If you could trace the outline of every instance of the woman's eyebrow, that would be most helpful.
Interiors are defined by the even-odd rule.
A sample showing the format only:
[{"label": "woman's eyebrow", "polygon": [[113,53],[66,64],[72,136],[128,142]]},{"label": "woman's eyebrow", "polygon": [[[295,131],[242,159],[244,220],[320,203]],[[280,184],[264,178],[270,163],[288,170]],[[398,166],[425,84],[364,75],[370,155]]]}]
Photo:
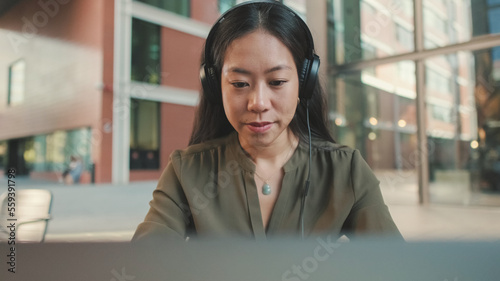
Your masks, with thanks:
[{"label": "woman's eyebrow", "polygon": [[[268,73],[285,69],[290,70],[294,70],[290,66],[282,64],[271,68],[265,71],[266,75]],[[237,67],[232,67],[227,71],[236,73],[249,75],[253,73],[252,72],[243,68]]]},{"label": "woman's eyebrow", "polygon": [[291,67],[287,65],[281,64],[283,65],[279,65],[271,68],[265,71],[265,73],[268,73],[281,70],[285,69],[292,70],[293,70],[292,67]]},{"label": "woman's eyebrow", "polygon": [[251,72],[245,69],[238,67],[230,67],[232,68],[228,69],[228,72],[232,72],[242,74],[247,74],[247,75],[251,74]]}]

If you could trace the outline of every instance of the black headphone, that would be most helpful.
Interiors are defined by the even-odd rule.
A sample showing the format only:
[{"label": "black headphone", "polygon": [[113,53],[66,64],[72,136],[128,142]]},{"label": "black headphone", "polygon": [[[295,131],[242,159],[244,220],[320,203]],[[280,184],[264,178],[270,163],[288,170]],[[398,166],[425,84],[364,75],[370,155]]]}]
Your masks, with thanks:
[{"label": "black headphone", "polygon": [[200,72],[200,78],[203,89],[203,92],[209,101],[215,104],[222,104],[222,95],[219,77],[216,68],[211,60],[210,54],[213,41],[219,25],[225,18],[230,13],[242,7],[252,5],[265,3],[274,5],[287,10],[291,15],[297,19],[299,23],[303,28],[307,36],[308,51],[302,66],[296,66],[301,69],[298,73],[299,79],[299,96],[301,99],[310,100],[317,82],[320,59],[314,52],[314,42],[310,31],[305,22],[291,9],[279,2],[273,1],[252,1],[240,4],[233,7],[227,11],[219,18],[211,29],[206,39],[204,56],[205,62],[201,67]]}]

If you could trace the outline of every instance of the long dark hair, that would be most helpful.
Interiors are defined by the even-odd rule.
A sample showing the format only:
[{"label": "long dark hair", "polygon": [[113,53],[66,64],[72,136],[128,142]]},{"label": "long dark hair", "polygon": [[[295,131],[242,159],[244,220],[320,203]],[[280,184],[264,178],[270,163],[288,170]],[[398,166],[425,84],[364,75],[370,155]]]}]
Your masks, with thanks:
[{"label": "long dark hair", "polygon": [[[219,22],[217,31],[214,35],[211,46],[205,46],[205,48],[210,47],[209,60],[215,67],[219,85],[223,61],[228,46],[235,40],[259,28],[268,32],[280,40],[292,53],[298,72],[302,68],[301,66],[307,55],[308,46],[305,42],[309,41],[306,31],[296,17],[291,17],[289,9],[278,3],[255,2],[255,3],[243,5],[224,16],[224,20]],[[225,136],[234,131],[225,114],[222,103],[215,103],[207,98],[207,94],[202,92],[195,118],[194,128],[190,140],[189,145],[200,143]],[[325,140],[334,143],[328,128],[327,104],[324,90],[318,81],[309,102],[309,108],[311,133],[314,138]],[[290,130],[303,142],[309,143],[306,114],[306,101],[302,99],[289,126]],[[202,57],[202,67],[207,59],[203,50]],[[220,95],[223,93],[215,93]]]}]

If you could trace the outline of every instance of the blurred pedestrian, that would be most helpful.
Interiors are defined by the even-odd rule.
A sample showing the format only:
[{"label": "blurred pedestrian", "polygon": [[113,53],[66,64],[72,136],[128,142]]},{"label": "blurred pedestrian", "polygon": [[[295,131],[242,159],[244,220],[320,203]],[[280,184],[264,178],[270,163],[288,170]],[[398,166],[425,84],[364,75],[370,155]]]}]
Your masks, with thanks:
[{"label": "blurred pedestrian", "polygon": [[70,162],[67,169],[63,172],[62,177],[63,182],[70,185],[71,184],[78,183],[80,182],[80,178],[83,170],[83,165],[81,160],[79,156],[71,155],[70,158]]}]

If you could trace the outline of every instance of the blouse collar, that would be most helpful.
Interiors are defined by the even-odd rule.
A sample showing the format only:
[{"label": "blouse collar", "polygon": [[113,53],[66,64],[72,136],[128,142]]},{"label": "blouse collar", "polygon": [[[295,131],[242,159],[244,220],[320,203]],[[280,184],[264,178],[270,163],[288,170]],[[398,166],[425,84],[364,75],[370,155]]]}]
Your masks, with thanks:
[{"label": "blouse collar", "polygon": [[[243,169],[249,172],[254,173],[256,168],[254,163],[249,156],[240,145],[237,131],[233,131],[228,138],[228,147],[231,157],[236,161],[237,161],[242,168]],[[308,153],[308,147],[302,144],[299,139],[299,143],[296,148],[291,157],[285,164],[283,167],[285,173],[296,169],[300,165],[307,165]]]}]

